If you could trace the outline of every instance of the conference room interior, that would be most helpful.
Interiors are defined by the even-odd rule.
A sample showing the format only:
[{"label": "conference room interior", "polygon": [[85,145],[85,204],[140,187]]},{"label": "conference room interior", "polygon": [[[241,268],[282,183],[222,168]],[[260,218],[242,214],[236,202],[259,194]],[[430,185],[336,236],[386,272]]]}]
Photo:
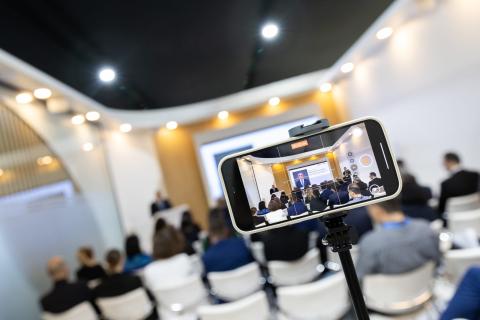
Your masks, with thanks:
[{"label": "conference room interior", "polygon": [[[276,1],[164,2],[107,3],[88,1],[9,2],[0,11],[0,218],[0,319],[67,320],[220,320],[268,320],[357,319],[339,256],[323,241],[328,231],[321,220],[307,217],[339,208],[349,210],[344,219],[354,244],[350,250],[370,319],[476,319],[480,314],[480,170],[479,127],[480,75],[480,2],[473,0]],[[218,167],[225,157],[242,154],[235,162],[246,193],[245,214],[253,221],[254,233],[244,235],[235,228]],[[387,198],[390,181],[365,124],[354,120],[372,117],[382,122],[402,180],[402,192],[394,199],[363,206],[367,201]],[[354,122],[328,137],[290,140],[289,129],[327,119],[331,126]],[[267,153],[258,151],[277,144],[283,146]]]}]

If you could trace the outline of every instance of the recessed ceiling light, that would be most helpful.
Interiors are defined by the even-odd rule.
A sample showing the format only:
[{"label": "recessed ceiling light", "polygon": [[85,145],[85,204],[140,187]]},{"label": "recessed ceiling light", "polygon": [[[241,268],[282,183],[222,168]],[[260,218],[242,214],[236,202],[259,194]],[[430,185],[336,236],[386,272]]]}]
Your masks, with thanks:
[{"label": "recessed ceiling light", "polygon": [[393,28],[389,27],[385,27],[381,29],[376,33],[376,38],[380,40],[383,40],[389,38],[393,33]]},{"label": "recessed ceiling light", "polygon": [[131,131],[132,129],[132,125],[128,123],[124,123],[119,126],[119,130],[124,133],[127,133]]},{"label": "recessed ceiling light", "polygon": [[88,142],[87,142],[83,144],[82,147],[83,151],[87,152],[92,151],[94,147],[92,143]]},{"label": "recessed ceiling light", "polygon": [[33,94],[35,97],[36,98],[41,100],[45,100],[51,97],[52,93],[50,89],[46,88],[38,88],[34,90]]},{"label": "recessed ceiling light", "polygon": [[3,176],[4,172],[4,170],[0,168],[0,177]]},{"label": "recessed ceiling light", "polygon": [[321,84],[320,89],[321,92],[326,93],[330,92],[332,89],[332,84],[328,82],[324,82],[326,83]]},{"label": "recessed ceiling light", "polygon": [[352,62],[348,62],[344,64],[341,67],[341,72],[344,73],[348,73],[352,71],[353,71],[354,67],[354,64]]},{"label": "recessed ceiling light", "polygon": [[71,123],[75,125],[80,125],[84,123],[85,121],[85,117],[83,115],[79,114],[76,115],[71,118]]},{"label": "recessed ceiling light", "polygon": [[25,104],[29,103],[33,101],[33,97],[31,93],[27,92],[23,92],[16,95],[16,102],[20,104]]},{"label": "recessed ceiling light", "polygon": [[279,105],[280,101],[280,98],[278,97],[273,97],[271,98],[270,98],[268,102],[270,106],[275,106]]},{"label": "recessed ceiling light", "polygon": [[53,158],[52,157],[47,155],[48,156],[39,157],[37,160],[37,164],[40,166],[45,166],[51,164],[53,162]]},{"label": "recessed ceiling light", "polygon": [[277,37],[279,32],[279,28],[276,24],[272,23],[266,23],[262,28],[261,33],[264,39],[273,39]]},{"label": "recessed ceiling light", "polygon": [[116,71],[111,68],[107,67],[101,69],[98,74],[99,79],[103,82],[112,82],[116,77]]},{"label": "recessed ceiling light", "polygon": [[178,127],[178,123],[175,121],[170,121],[166,123],[166,128],[169,130],[174,130]]},{"label": "recessed ceiling light", "polygon": [[90,111],[85,114],[85,118],[89,121],[98,121],[100,118],[101,117],[99,112],[95,111]]},{"label": "recessed ceiling light", "polygon": [[227,111],[220,111],[217,116],[218,116],[219,119],[224,120],[228,119],[229,115],[229,112]]}]

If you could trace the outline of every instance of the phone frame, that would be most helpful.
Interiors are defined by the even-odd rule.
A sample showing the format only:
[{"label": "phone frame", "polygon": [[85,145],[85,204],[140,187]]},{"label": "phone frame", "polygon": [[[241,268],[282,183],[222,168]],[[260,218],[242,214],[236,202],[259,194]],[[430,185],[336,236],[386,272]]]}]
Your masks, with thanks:
[{"label": "phone frame", "polygon": [[[277,228],[309,220],[326,216],[341,211],[348,211],[355,208],[358,208],[392,199],[398,196],[402,189],[402,181],[399,169],[385,128],[382,122],[377,118],[371,116],[359,118],[331,126],[323,130],[306,134],[304,135],[293,137],[281,142],[268,145],[235,153],[222,158],[217,168],[220,180],[233,226],[239,233],[247,235]],[[393,194],[373,199],[369,201],[361,202],[347,206],[329,210],[326,212],[321,212],[313,214],[309,214],[303,217],[287,220],[271,225],[267,225],[263,227],[250,230],[243,230],[237,226],[234,214],[230,204],[230,200],[228,194],[221,168],[224,162],[230,159],[245,155],[260,150],[273,147],[301,139],[320,134],[340,128],[363,122],[368,120],[372,120],[378,123],[384,135],[387,147],[393,161],[392,162],[398,181],[398,188]]]}]

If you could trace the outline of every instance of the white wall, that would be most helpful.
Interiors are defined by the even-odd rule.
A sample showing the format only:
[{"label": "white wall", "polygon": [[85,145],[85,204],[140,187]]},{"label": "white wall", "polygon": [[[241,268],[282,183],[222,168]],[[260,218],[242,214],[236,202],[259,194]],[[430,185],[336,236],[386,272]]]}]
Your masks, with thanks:
[{"label": "white wall", "polygon": [[480,136],[480,89],[480,42],[477,37],[480,26],[480,2],[476,0],[446,0],[436,2],[436,6],[428,13],[415,18],[396,28],[394,35],[378,48],[370,58],[356,63],[356,68],[350,76],[338,84],[334,91],[335,97],[349,107],[352,117],[371,115],[379,117],[385,124],[397,157],[405,159],[412,172],[416,174],[421,182],[437,188],[439,183],[446,175],[441,165],[441,157],[446,150],[458,151],[463,159],[466,167],[480,170],[480,150],[478,140]]},{"label": "white wall", "polygon": [[[260,195],[260,200],[264,200],[267,206],[270,200],[270,189],[273,184],[275,184],[275,181],[271,165],[252,164],[252,166]],[[259,205],[257,201],[256,207]]]},{"label": "white wall", "polygon": [[254,173],[252,166],[250,162],[246,160],[238,161],[239,170],[249,204],[250,207],[257,207],[260,200],[257,185],[255,178]]}]

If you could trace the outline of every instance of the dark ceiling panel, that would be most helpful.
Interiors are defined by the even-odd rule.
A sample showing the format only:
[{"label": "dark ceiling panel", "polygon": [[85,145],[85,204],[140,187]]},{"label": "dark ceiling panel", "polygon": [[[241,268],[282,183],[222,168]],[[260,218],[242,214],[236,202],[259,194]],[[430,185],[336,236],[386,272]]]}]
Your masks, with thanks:
[{"label": "dark ceiling panel", "polygon": [[[106,105],[113,108],[128,109],[161,108],[205,100],[240,91],[246,87],[253,87],[330,66],[390,4],[391,0],[312,0],[308,1],[274,0],[256,1],[252,0],[210,1],[187,0],[153,1],[66,1],[62,0],[40,1],[18,1],[3,2],[0,11],[0,47]],[[267,20],[275,20],[281,28],[281,36],[273,42],[258,41],[260,25]],[[114,66],[120,75],[115,84],[105,85],[96,80],[97,68],[107,64]],[[252,54],[260,48],[261,54]]]}]

